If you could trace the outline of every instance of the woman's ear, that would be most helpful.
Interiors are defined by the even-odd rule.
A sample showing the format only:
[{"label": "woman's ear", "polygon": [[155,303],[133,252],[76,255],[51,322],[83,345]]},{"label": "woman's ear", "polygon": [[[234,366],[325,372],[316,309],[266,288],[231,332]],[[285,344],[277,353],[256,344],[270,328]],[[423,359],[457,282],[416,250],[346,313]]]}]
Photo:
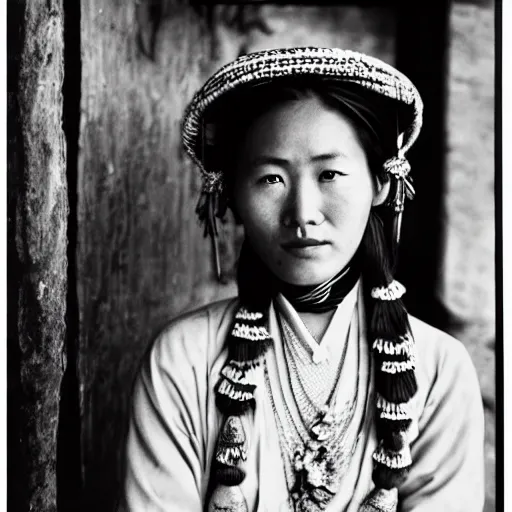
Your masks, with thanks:
[{"label": "woman's ear", "polygon": [[385,202],[388,197],[390,189],[391,182],[388,176],[384,181],[377,177],[375,181],[376,183],[374,197],[372,202],[372,206],[380,206]]}]

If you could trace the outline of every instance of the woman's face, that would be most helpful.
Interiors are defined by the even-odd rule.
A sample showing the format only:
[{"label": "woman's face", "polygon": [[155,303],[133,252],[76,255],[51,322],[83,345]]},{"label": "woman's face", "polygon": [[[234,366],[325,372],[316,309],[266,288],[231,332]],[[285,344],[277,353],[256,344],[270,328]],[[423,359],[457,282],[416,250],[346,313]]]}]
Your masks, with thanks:
[{"label": "woman's face", "polygon": [[369,169],[366,156],[355,130],[350,121],[338,112],[328,108],[316,98],[308,98],[282,104],[263,114],[249,127],[238,158],[234,187],[235,206],[245,228],[245,234],[253,249],[276,276],[286,282],[297,285],[314,285],[331,278],[347,265],[360,244],[368,219],[371,205],[382,201]]}]

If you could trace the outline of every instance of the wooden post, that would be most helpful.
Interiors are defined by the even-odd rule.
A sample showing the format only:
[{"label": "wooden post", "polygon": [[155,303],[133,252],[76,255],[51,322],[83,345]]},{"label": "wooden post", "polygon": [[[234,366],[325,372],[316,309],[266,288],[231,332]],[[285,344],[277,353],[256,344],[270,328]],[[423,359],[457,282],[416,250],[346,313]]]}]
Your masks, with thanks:
[{"label": "wooden post", "polygon": [[[9,457],[16,457],[15,472],[9,479],[18,479],[13,498],[18,511],[56,512],[57,507],[56,471],[57,459],[57,437],[61,381],[66,366],[65,351],[65,321],[67,279],[66,236],[68,205],[66,175],[66,148],[62,126],[63,38],[63,0],[49,0],[45,2],[13,2],[10,7],[10,20],[16,20],[22,37],[13,44],[20,60],[14,65],[17,94],[10,97],[10,143],[11,155],[9,169],[9,214],[11,218],[10,244],[16,244],[16,252],[9,251],[9,296],[17,302],[9,311],[17,316],[16,327],[10,322],[9,347],[10,377],[9,401],[10,411],[17,408],[13,421],[18,428],[16,445],[9,447]],[[11,431],[10,441],[15,438]]]}]

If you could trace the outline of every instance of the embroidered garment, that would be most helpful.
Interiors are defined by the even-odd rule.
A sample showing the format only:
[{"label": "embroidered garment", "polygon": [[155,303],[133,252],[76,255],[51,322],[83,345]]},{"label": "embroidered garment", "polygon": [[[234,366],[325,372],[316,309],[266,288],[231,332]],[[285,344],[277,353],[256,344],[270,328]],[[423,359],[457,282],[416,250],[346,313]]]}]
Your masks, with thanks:
[{"label": "embroidered garment", "polygon": [[[173,321],[154,343],[144,362],[134,388],[133,407],[126,448],[126,470],[124,496],[119,511],[136,512],[201,512],[207,500],[208,480],[222,419],[215,405],[214,387],[227,357],[225,342],[237,304],[237,299],[212,304]],[[413,464],[406,481],[399,487],[399,511],[404,512],[424,512],[433,510],[475,512],[482,510],[484,497],[483,460],[483,410],[476,372],[467,352],[459,341],[411,316],[412,333],[416,341],[418,391],[413,400],[414,418],[411,430]],[[353,290],[338,308],[321,342],[316,347],[309,337],[312,358],[322,361],[325,356],[339,363],[344,341],[348,342],[338,394],[338,406],[350,401],[359,382],[355,410],[345,441],[352,455],[341,471],[340,487],[328,505],[327,512],[354,512],[372,489],[372,455],[376,448],[373,400],[365,400],[374,390],[369,347],[364,330],[365,323],[362,297]],[[265,359],[271,393],[261,371],[262,380],[257,387],[257,406],[254,412],[242,418],[249,443],[245,478],[240,487],[250,510],[256,512],[290,511],[290,503],[282,438],[276,416],[286,419],[285,402],[293,419],[299,421],[298,409],[294,404],[291,383],[287,377],[284,344],[277,319],[281,316],[308,341],[308,333],[297,314],[281,295],[270,309],[270,330],[276,344]]]}]

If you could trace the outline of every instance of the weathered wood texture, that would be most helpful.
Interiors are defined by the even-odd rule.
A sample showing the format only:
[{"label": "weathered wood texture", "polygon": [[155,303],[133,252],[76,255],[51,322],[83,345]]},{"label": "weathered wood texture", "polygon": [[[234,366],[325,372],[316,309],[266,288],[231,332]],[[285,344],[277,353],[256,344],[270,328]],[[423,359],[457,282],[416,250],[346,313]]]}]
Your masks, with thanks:
[{"label": "weathered wood texture", "polygon": [[[387,11],[340,8],[255,6],[243,8],[228,6],[189,8],[186,2],[169,1],[148,11],[149,2],[92,0],[82,3],[82,113],[78,185],[78,230],[77,268],[80,309],[80,369],[82,408],[83,454],[86,509],[109,511],[120,485],[119,456],[122,447],[129,393],[138,362],[151,340],[167,321],[181,312],[236,292],[232,279],[227,286],[215,283],[210,250],[195,219],[194,208],[199,194],[199,178],[180,148],[180,121],[185,105],[210,73],[240,53],[263,47],[309,44],[339,45],[365,50],[393,61],[393,19]],[[221,262],[229,278],[233,275],[239,231],[229,222],[224,228]]]},{"label": "weathered wood texture", "polygon": [[66,149],[62,126],[63,40],[63,13],[62,0],[49,0],[45,2],[18,2],[16,8],[24,8],[20,28],[22,32],[18,80],[18,133],[15,158],[17,163],[9,170],[18,174],[9,183],[16,183],[16,205],[15,222],[16,228],[17,270],[18,295],[17,316],[18,346],[8,348],[18,352],[19,364],[19,387],[16,407],[20,408],[18,439],[21,445],[15,448],[18,461],[20,499],[17,510],[49,512],[57,511],[56,467],[57,463],[57,436],[61,382],[66,363],[64,345],[66,332],[64,318],[66,307],[67,274],[66,237],[68,206],[66,178]]},{"label": "weathered wood texture", "polygon": [[[78,192],[78,245],[77,252],[78,290],[80,305],[80,367],[83,422],[83,453],[85,492],[85,508],[92,507],[96,510],[111,510],[120,479],[119,456],[122,446],[130,387],[139,359],[151,339],[178,312],[234,292],[228,287],[219,287],[213,280],[209,248],[195,219],[194,208],[199,192],[199,181],[181,150],[179,140],[181,116],[186,103],[211,68],[210,37],[204,22],[184,2],[169,2],[165,12],[146,12],[147,2],[93,0],[81,3],[83,75]],[[152,61],[142,50],[158,24],[159,28]]]}]

